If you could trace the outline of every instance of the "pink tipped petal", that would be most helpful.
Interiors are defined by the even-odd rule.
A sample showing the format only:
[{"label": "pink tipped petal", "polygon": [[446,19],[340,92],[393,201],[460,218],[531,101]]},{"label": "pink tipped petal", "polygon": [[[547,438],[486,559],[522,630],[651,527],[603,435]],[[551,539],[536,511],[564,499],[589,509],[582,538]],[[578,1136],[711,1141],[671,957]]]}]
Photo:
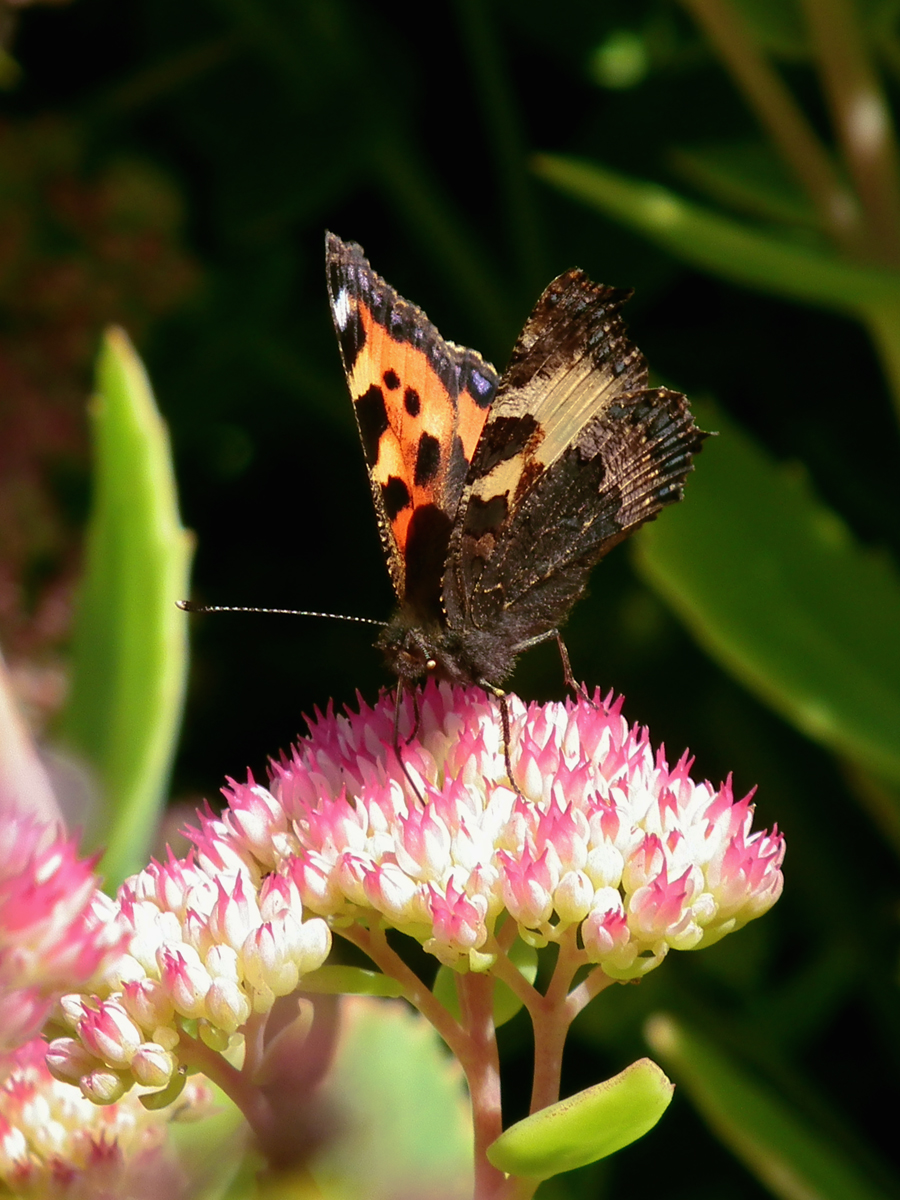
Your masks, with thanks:
[{"label": "pink tipped petal", "polygon": [[102,1002],[96,1011],[88,1011],[78,1023],[77,1031],[85,1047],[97,1058],[111,1066],[126,1068],[143,1041],[141,1030],[131,1019],[121,1005],[113,1001]]}]

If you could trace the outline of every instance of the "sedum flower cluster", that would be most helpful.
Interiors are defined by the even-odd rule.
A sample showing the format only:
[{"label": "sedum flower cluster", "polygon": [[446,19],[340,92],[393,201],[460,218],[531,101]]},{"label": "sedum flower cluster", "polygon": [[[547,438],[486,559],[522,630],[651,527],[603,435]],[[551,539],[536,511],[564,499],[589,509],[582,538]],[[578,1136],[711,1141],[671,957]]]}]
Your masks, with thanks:
[{"label": "sedum flower cluster", "polygon": [[718,788],[692,780],[686,754],[672,767],[651,747],[646,729],[628,725],[614,696],[529,706],[509,696],[511,784],[496,703],[482,692],[431,682],[418,697],[401,698],[401,765],[394,748],[394,699],[389,695],[353,714],[318,713],[308,736],[272,768],[269,785],[229,783],[223,814],[202,813],[191,857],[152,865],[125,883],[117,896],[118,915],[130,931],[127,951],[104,976],[96,996],[69,995],[61,1005],[75,1036],[53,1043],[52,1070],[97,1101],[112,1102],[132,1084],[164,1088],[176,1075],[180,1039],[198,1035],[211,1049],[228,1050],[252,1014],[263,1014],[325,960],[333,928],[391,926],[413,937],[442,962],[460,969],[489,970],[498,953],[497,926],[508,915],[525,941],[539,947],[575,929],[587,959],[615,980],[633,979],[656,967],[671,949],[687,950],[710,944],[768,910],[781,893],[784,843],[779,832],[753,832],[750,795],[735,802],[729,781]]},{"label": "sedum flower cluster", "polygon": [[126,948],[98,982],[95,995],[68,994],[60,1002],[63,1017],[76,1036],[53,1041],[47,1061],[56,1078],[78,1084],[85,1095],[98,1103],[113,1103],[133,1085],[163,1090],[178,1081],[178,1047],[183,1036],[198,1037],[213,1050],[239,1052],[239,1038],[233,1037],[254,1013],[267,1014],[277,997],[294,992],[302,975],[322,965],[330,948],[330,930],[321,918],[304,920],[300,895],[287,876],[274,874],[266,877],[251,856],[223,846],[197,861],[194,855],[152,865],[124,882],[116,897],[119,917],[130,931]]},{"label": "sedum flower cluster", "polygon": [[527,705],[509,696],[511,762],[517,788],[508,779],[497,704],[479,690],[430,684],[420,699],[418,721],[408,701],[400,729],[417,727],[415,741],[404,747],[404,762],[425,802],[416,797],[392,749],[392,701],[349,716],[322,716],[288,761],[275,765],[268,799],[270,837],[253,826],[264,820],[260,789],[234,786],[223,820],[206,824],[209,841],[239,842],[256,855],[263,846],[269,867],[287,870],[307,909],[334,924],[381,921],[413,936],[445,964],[489,968],[498,919],[508,912],[525,941],[540,947],[576,925],[588,958],[617,980],[639,977],[659,964],[669,949],[693,949],[713,942],[769,909],[781,893],[782,836],[751,831],[753,811],[749,795],[735,804],[729,781],[718,788],[691,780],[687,754],[670,770],[661,751],[654,754],[646,729],[630,726],[621,715],[622,697]]},{"label": "sedum flower cluster", "polygon": [[78,858],[77,843],[55,825],[40,822],[9,805],[1,805],[0,810],[0,1050],[12,1050],[37,1034],[47,1017],[56,997],[64,990],[89,983],[103,965],[118,956],[126,931],[119,923],[114,903],[98,890],[93,861]]},{"label": "sedum flower cluster", "polygon": [[0,1087],[0,1181],[10,1193],[20,1197],[50,1198],[121,1196],[135,1198],[183,1194],[176,1165],[166,1147],[169,1122],[200,1118],[211,1109],[212,1095],[208,1085],[197,1076],[189,1081],[177,1104],[149,1112],[134,1093],[109,1106],[100,1109],[70,1085],[55,1081],[44,1062],[45,1042],[35,1038],[5,1059],[6,1075]]}]

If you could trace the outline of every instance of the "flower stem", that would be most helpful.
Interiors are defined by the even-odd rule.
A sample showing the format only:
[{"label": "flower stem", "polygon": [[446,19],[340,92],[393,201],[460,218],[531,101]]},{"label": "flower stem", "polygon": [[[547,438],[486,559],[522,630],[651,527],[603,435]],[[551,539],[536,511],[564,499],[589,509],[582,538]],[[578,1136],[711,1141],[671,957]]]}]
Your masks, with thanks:
[{"label": "flower stem", "polygon": [[502,1195],[504,1175],[490,1164],[486,1156],[487,1147],[502,1133],[502,1116],[499,1059],[493,1015],[494,979],[488,975],[470,973],[456,977],[456,981],[462,1016],[462,1024],[468,1035],[468,1051],[460,1060],[467,1079],[472,1105],[474,1138],[475,1200],[484,1200]]},{"label": "flower stem", "polygon": [[584,953],[577,948],[574,926],[561,940],[556,965],[549,985],[545,994],[531,1011],[535,1045],[535,1064],[530,1112],[534,1113],[557,1101],[559,1097],[563,1050],[569,1027],[578,1010],[569,1005],[567,995],[570,983],[575,973],[584,962]]},{"label": "flower stem", "polygon": [[[752,32],[732,5],[723,0],[681,0],[684,6],[703,30],[788,167],[812,201],[824,228],[844,251],[856,258],[866,258],[868,239],[857,199],[843,183],[821,142],[781,78],[755,46]],[[810,8],[820,0],[810,0]]]},{"label": "flower stem", "polygon": [[364,951],[383,972],[401,984],[404,996],[433,1026],[457,1058],[461,1058],[466,1051],[467,1035],[460,1025],[418,977],[389,946],[383,930],[375,928],[367,930],[358,924],[341,930],[341,935]]},{"label": "flower stem", "polygon": [[846,164],[856,186],[879,261],[892,266],[900,266],[900,169],[891,113],[879,78],[868,53],[857,14],[847,0],[802,0],[806,18],[813,39],[820,74]]},{"label": "flower stem", "polygon": [[528,1011],[532,1013],[533,1008],[541,1003],[543,998],[537,990],[522,974],[505,953],[499,951],[492,967],[492,973],[510,988]]},{"label": "flower stem", "polygon": [[249,1075],[231,1065],[217,1052],[209,1048],[200,1039],[191,1037],[182,1030],[179,1043],[179,1058],[187,1065],[195,1067],[221,1088],[243,1114],[261,1146],[267,1145],[274,1121],[274,1116],[271,1106],[260,1088],[252,1083]]},{"label": "flower stem", "polygon": [[567,1006],[571,1014],[573,1020],[591,1000],[602,991],[616,982],[605,974],[600,966],[596,966],[584,981],[571,991],[567,998]]}]

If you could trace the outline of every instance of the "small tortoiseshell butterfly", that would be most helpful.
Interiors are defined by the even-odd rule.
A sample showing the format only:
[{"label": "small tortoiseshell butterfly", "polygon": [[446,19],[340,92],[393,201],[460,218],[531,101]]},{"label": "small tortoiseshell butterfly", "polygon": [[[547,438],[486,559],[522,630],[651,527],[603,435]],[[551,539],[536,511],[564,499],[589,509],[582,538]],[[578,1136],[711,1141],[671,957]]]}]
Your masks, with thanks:
[{"label": "small tortoiseshell butterfly", "polygon": [[331,309],[362,442],[382,541],[400,607],[377,642],[402,687],[430,674],[453,682],[479,685],[499,696],[520,652],[552,637],[559,641],[568,683],[575,686],[558,630],[585,586],[592,566],[615,545],[680,497],[705,434],[695,427],[686,397],[665,388],[649,388],[646,359],[627,337],[619,311],[632,292],[594,283],[579,269],[568,270],[549,284],[531,313],[502,376],[476,352],[445,341],[421,309],[406,301],[372,270],[360,247],[326,234],[326,268]]}]

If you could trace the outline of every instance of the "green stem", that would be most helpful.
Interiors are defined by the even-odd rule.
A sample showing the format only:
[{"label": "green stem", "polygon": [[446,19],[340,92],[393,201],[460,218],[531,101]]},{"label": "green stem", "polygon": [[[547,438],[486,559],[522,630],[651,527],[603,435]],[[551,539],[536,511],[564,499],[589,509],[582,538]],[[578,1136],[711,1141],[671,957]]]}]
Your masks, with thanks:
[{"label": "green stem", "polygon": [[442,190],[424,168],[422,155],[415,153],[395,129],[384,122],[372,129],[369,145],[372,171],[376,182],[389,201],[392,208],[403,218],[411,234],[470,311],[474,320],[484,329],[485,338],[496,347],[507,352],[516,331],[510,317],[511,307],[505,295],[496,288],[490,272],[485,269],[486,256],[474,248],[472,237],[452,211]]},{"label": "green stem", "polygon": [[244,49],[240,38],[234,35],[227,35],[196,44],[152,63],[101,92],[88,102],[85,118],[89,120],[120,118],[167,98],[174,92],[193,83],[204,76],[233,60]]},{"label": "green stem", "polygon": [[878,262],[900,267],[900,167],[891,114],[878,76],[868,54],[856,14],[847,0],[803,0],[806,18],[815,46],[819,69],[835,128],[848,169],[854,181],[877,252]]},{"label": "green stem", "polygon": [[734,8],[723,0],[681,0],[687,8],[733,76],[734,80],[790,170],[813,202],[824,228],[847,253],[854,257],[865,257],[868,241],[857,200],[841,181],[824,147],[783,81],[755,46],[751,30]]}]

